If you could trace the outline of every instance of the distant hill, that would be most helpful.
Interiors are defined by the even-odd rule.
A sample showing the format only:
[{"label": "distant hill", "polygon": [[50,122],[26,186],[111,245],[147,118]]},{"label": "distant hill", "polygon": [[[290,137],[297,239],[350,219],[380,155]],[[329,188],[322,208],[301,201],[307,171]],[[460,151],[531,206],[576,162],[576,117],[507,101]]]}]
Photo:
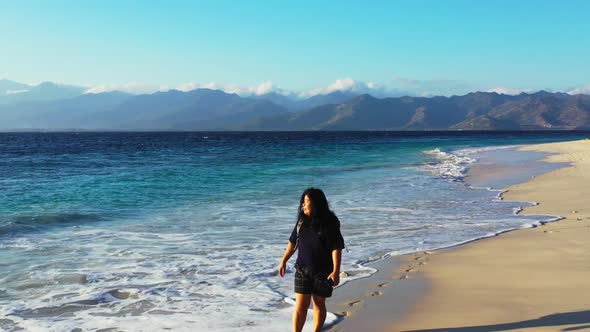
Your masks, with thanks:
[{"label": "distant hill", "polygon": [[0,104],[12,104],[22,102],[46,100],[55,100],[67,98],[71,98],[82,95],[87,88],[82,87],[58,84],[50,82],[44,82],[34,86],[24,84],[6,80],[0,80]]},{"label": "distant hill", "polygon": [[522,94],[515,96],[494,93],[476,92],[462,96],[425,98],[421,97],[377,98],[365,94],[342,103],[324,105],[291,115],[261,119],[243,126],[247,130],[546,130],[550,129],[561,130],[590,129],[590,95],[570,95],[562,93],[551,93],[542,91],[534,94]]},{"label": "distant hill", "polygon": [[253,98],[251,99],[266,100],[272,102],[277,105],[281,106],[290,111],[297,111],[303,109],[300,104],[300,100],[294,96],[283,95],[279,93],[275,92],[271,92],[261,95],[254,95],[249,98]]},{"label": "distant hill", "polygon": [[281,95],[245,98],[218,90],[197,89],[187,92],[174,90],[141,95],[132,95],[120,92],[85,94],[63,99],[28,101],[0,105],[0,130],[25,129],[29,130],[44,129],[77,128],[83,130],[309,130],[567,130],[590,129],[590,96],[547,92],[543,91],[531,94],[510,95],[482,92],[476,92],[461,96],[425,98],[420,97],[377,98],[367,94],[352,96],[346,93],[334,93],[292,102],[315,106],[303,110],[295,111],[286,107]]},{"label": "distant hill", "polygon": [[92,94],[86,94],[73,98],[56,101],[29,102],[0,106],[0,129],[39,129],[72,128],[102,130],[222,130],[233,129],[254,119],[288,113],[286,109],[268,101],[244,98],[218,90],[198,89],[187,92],[183,92],[175,90],[135,96],[119,92]]},{"label": "distant hill", "polygon": [[351,92],[336,91],[328,94],[320,94],[303,99],[282,95],[275,92],[271,92],[263,95],[250,97],[252,98],[268,100],[291,111],[298,111],[310,109],[321,105],[330,104],[341,103],[351,99],[359,95],[359,94]]},{"label": "distant hill", "polygon": [[96,128],[96,115],[113,108],[119,105],[133,95],[120,92],[108,92],[110,93],[92,94],[85,94],[72,98],[59,100],[43,101],[30,101],[7,105],[0,105],[0,129],[10,129],[14,128],[33,129],[76,128]]},{"label": "distant hill", "polygon": [[30,86],[26,84],[16,82],[5,79],[1,79],[0,82],[0,101],[3,95],[8,95],[16,93],[21,93],[29,90],[32,86]]},{"label": "distant hill", "polygon": [[562,93],[549,93],[544,91],[530,95],[522,94],[515,99],[495,107],[485,114],[465,120],[452,126],[451,129],[460,129],[467,130],[471,129],[496,130],[516,129],[527,130],[548,130],[555,129],[559,130],[590,129],[590,95],[570,95]]},{"label": "distant hill", "polygon": [[215,130],[232,129],[252,119],[288,113],[286,109],[268,101],[240,97],[236,94],[229,94],[218,90],[200,89],[187,92],[172,90],[165,92],[159,92],[149,95],[142,95],[133,97],[109,111],[97,115],[97,123],[103,128],[152,130]]}]

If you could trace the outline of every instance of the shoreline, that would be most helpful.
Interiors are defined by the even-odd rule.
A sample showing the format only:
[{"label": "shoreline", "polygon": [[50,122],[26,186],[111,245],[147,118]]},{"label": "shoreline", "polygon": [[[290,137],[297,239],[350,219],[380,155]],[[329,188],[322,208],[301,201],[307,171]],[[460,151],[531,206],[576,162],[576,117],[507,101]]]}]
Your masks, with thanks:
[{"label": "shoreline", "polygon": [[[522,291],[520,281],[511,283],[510,279],[519,280],[526,279],[524,285],[538,282],[529,274],[537,272],[536,268],[527,267],[527,261],[534,261],[543,265],[543,257],[552,254],[539,248],[535,238],[531,243],[541,256],[534,260],[527,254],[519,255],[518,264],[513,265],[514,258],[507,257],[520,251],[511,252],[497,248],[509,244],[519,246],[522,237],[529,238],[541,234],[545,235],[557,233],[571,222],[571,216],[551,208],[545,209],[547,198],[538,199],[531,195],[536,189],[527,188],[531,182],[535,184],[566,170],[576,169],[580,165],[565,156],[572,145],[581,146],[590,161],[590,140],[576,141],[523,146],[517,151],[533,151],[547,153],[542,161],[562,165],[539,175],[531,176],[527,181],[510,186],[498,195],[501,200],[533,203],[538,201],[536,205],[525,207],[515,214],[553,216],[557,219],[530,228],[512,229],[500,232],[493,236],[479,238],[429,252],[419,252],[384,259],[382,265],[389,271],[408,271],[408,276],[397,282],[390,276],[396,292],[381,292],[376,302],[372,297],[361,300],[364,306],[333,325],[328,331],[354,331],[361,327],[371,327],[367,330],[384,331],[494,331],[504,328],[528,330],[532,323],[535,331],[548,328],[542,324],[555,326],[555,319],[563,324],[580,322],[575,311],[559,316],[551,316],[551,310],[523,311],[528,305],[519,301],[511,302],[512,295],[521,294],[529,298],[527,293]],[[545,275],[539,283],[549,287],[548,293],[554,293],[559,286],[548,282]],[[365,295],[376,285],[369,276],[364,283]],[[480,294],[472,298],[465,299],[465,283],[471,285],[470,292]],[[491,279],[497,278],[500,270],[511,277],[498,283]],[[468,277],[474,273],[484,274],[481,279]],[[485,266],[486,259],[493,261],[496,267]],[[390,310],[378,310],[379,306],[387,306]],[[562,297],[569,300],[575,292]],[[479,307],[481,312],[475,314],[473,309]],[[535,321],[532,312],[539,312]],[[399,293],[406,295],[400,302]],[[401,302],[406,306],[402,309],[398,308]],[[521,272],[518,276],[513,275],[515,270]],[[572,308],[561,304],[561,309]],[[483,262],[484,267],[473,264]],[[530,254],[534,257],[537,253],[533,250]],[[579,217],[573,221],[586,220]],[[585,228],[590,231],[590,222]],[[583,323],[590,324],[590,318]],[[543,295],[543,287],[538,290]],[[504,319],[500,313],[507,314]],[[486,312],[496,312],[490,315]]]}]

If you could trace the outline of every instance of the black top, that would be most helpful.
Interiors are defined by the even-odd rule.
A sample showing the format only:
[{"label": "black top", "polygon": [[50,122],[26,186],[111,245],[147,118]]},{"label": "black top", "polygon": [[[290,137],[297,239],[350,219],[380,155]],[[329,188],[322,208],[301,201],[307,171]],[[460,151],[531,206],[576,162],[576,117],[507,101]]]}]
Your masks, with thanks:
[{"label": "black top", "polygon": [[[344,241],[340,231],[340,223],[337,217],[333,215],[333,218],[328,218],[324,220],[305,218],[299,232],[298,255],[296,263],[298,266],[309,269],[314,273],[325,272],[329,273],[333,271],[332,253],[333,250],[344,248]],[[297,244],[297,225],[295,225],[289,240],[292,244]]]}]

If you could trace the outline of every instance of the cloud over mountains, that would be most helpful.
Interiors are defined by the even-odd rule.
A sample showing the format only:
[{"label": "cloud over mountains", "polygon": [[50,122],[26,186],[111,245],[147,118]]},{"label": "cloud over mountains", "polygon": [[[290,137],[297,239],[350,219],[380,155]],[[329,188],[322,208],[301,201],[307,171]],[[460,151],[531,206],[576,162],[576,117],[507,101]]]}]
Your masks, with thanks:
[{"label": "cloud over mountains", "polygon": [[[206,83],[192,82],[188,82],[175,86],[166,86],[136,82],[132,82],[124,84],[110,84],[100,85],[88,88],[84,93],[99,93],[116,91],[120,91],[135,94],[145,94],[174,90],[184,91],[185,92],[202,88],[220,90],[229,93],[233,93],[243,96],[258,96],[270,93],[276,93],[285,96],[302,99],[320,95],[326,95],[336,92],[343,92],[359,94],[366,93],[381,97],[409,95],[422,96],[430,96],[435,95],[439,92],[449,92],[441,88],[441,82],[435,81],[421,81],[405,79],[394,79],[388,84],[382,84],[357,80],[350,77],[346,77],[337,79],[325,86],[310,89],[301,91],[293,91],[282,88],[270,80],[251,86],[235,84],[228,84],[212,82]],[[435,85],[439,89],[433,89]]]},{"label": "cloud over mountains", "polygon": [[[147,94],[159,91],[179,90],[185,92],[202,88],[218,90],[243,96],[259,96],[270,93],[274,93],[295,99],[303,99],[320,95],[326,95],[336,92],[342,92],[356,94],[370,94],[377,97],[392,97],[409,96],[424,97],[462,95],[475,91],[497,92],[495,93],[514,95],[524,92],[529,93],[535,91],[530,88],[518,88],[503,86],[482,87],[472,83],[458,80],[441,79],[421,80],[399,77],[392,77],[389,81],[382,83],[358,80],[348,77],[336,79],[336,80],[324,86],[300,91],[289,90],[281,87],[269,80],[251,86],[229,83],[207,82],[209,83],[188,82],[175,86],[166,86],[136,82],[132,82],[124,84],[110,84],[95,86],[87,89],[85,93],[95,93],[119,91],[135,94]],[[589,93],[590,85],[570,90],[568,93]]]},{"label": "cloud over mountains", "polygon": [[160,86],[148,84],[137,82],[131,82],[124,84],[110,84],[100,85],[89,88],[84,91],[85,94],[95,94],[108,92],[119,91],[134,94],[149,94],[160,91],[167,91],[171,89],[165,86]]},{"label": "cloud over mountains", "polygon": [[[134,81],[121,84],[104,84],[88,87],[46,82],[34,84],[24,84],[4,79],[0,80],[0,103],[8,101],[26,100],[33,97],[40,97],[38,91],[51,89],[58,91],[60,87],[67,87],[72,91],[80,90],[85,94],[95,94],[118,91],[136,95],[175,90],[186,92],[198,89],[211,89],[236,94],[243,97],[255,97],[270,94],[296,100],[302,100],[316,96],[329,95],[336,92],[351,94],[369,94],[379,98],[404,96],[423,97],[462,95],[475,91],[494,92],[500,94],[513,95],[535,92],[532,88],[518,88],[507,86],[500,86],[482,87],[467,81],[443,79],[421,80],[399,77],[392,77],[389,81],[380,83],[367,81],[357,80],[350,77],[344,77],[331,82],[324,86],[300,91],[289,90],[282,87],[269,80],[251,86],[231,83],[207,82],[209,83],[189,82],[174,86],[160,85]],[[567,89],[563,92],[573,95],[578,94],[590,94],[590,84]]]},{"label": "cloud over mountains", "polygon": [[582,94],[590,94],[590,84],[586,84],[588,85],[581,86],[573,89],[569,91],[566,92],[571,95]]}]

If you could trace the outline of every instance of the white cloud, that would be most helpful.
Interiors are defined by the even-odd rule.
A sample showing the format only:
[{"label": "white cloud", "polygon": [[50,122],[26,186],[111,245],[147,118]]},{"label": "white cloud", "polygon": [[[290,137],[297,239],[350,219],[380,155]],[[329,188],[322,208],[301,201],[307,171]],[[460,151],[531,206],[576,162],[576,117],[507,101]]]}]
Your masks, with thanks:
[{"label": "white cloud", "polygon": [[378,96],[388,95],[394,92],[387,87],[373,82],[366,82],[355,80],[349,77],[346,78],[338,79],[327,86],[313,89],[299,93],[299,97],[309,97],[317,95],[323,95],[338,91],[347,91],[357,93],[369,93]]},{"label": "white cloud", "polygon": [[262,95],[273,91],[281,93],[284,91],[279,88],[274,86],[271,80],[262,83],[256,86],[246,86],[235,84],[220,84],[212,82],[205,84],[190,82],[192,83],[185,83],[181,85],[176,88],[178,90],[187,92],[193,90],[203,88],[221,90],[227,93],[233,93],[244,96],[255,95]]},{"label": "white cloud", "polygon": [[234,93],[240,95],[252,95],[255,88],[251,87],[243,86],[235,84],[229,84],[227,85],[221,86],[219,89],[227,93]]},{"label": "white cloud", "polygon": [[4,92],[8,95],[9,94],[15,94],[27,92],[30,90],[7,90]]},{"label": "white cloud", "polygon": [[397,77],[393,77],[390,81],[382,83],[357,81],[349,77],[347,78],[339,79],[327,86],[306,91],[300,93],[299,97],[308,97],[316,95],[328,94],[337,91],[347,91],[360,94],[367,93],[377,97],[397,97],[406,95],[427,97],[436,96],[446,96],[467,94],[478,89],[470,83],[456,80],[439,79],[435,80],[420,80]]},{"label": "white cloud", "polygon": [[569,91],[566,92],[571,95],[582,94],[586,94],[590,95],[590,84],[575,88]]},{"label": "white cloud", "polygon": [[186,83],[179,85],[181,86],[176,87],[176,91],[177,90],[185,92],[191,91],[196,89],[200,89],[204,88],[209,89],[218,89],[218,87],[215,83],[211,82],[211,83],[204,84],[196,83]]},{"label": "white cloud", "polygon": [[256,87],[254,93],[254,94],[258,95],[262,95],[271,92],[273,88],[273,84],[271,80],[264,82]]},{"label": "white cloud", "polygon": [[341,79],[338,79],[326,87],[317,88],[307,91],[301,92],[300,95],[302,97],[310,97],[316,95],[323,95],[331,93],[337,91],[350,91],[353,87],[355,85],[355,81],[351,78],[345,78]]},{"label": "white cloud", "polygon": [[89,88],[83,93],[87,94],[91,93],[92,94],[104,93],[105,92],[120,91],[129,93],[134,94],[148,94],[160,91],[166,91],[171,90],[165,86],[160,86],[148,84],[137,82],[132,82],[125,84],[111,84],[101,85]]},{"label": "white cloud", "polygon": [[424,97],[441,96],[463,95],[480,89],[471,83],[465,81],[448,79],[439,79],[421,80],[394,76],[388,84],[388,85],[396,88],[400,95],[404,95]]},{"label": "white cloud", "polygon": [[517,89],[505,87],[494,87],[494,88],[486,90],[486,92],[494,92],[499,94],[512,95],[517,95],[521,93],[527,93],[532,92],[532,89]]},{"label": "white cloud", "polygon": [[[233,93],[244,96],[265,94],[274,91],[284,94],[289,94],[289,93],[273,85],[272,81],[267,81],[255,86],[246,86],[235,84],[221,84],[213,82],[207,83],[200,83],[190,82],[184,83],[174,88],[174,89],[185,92],[191,91],[197,89],[208,89],[221,90],[227,93]],[[160,91],[168,91],[172,88],[165,86],[160,86],[136,82],[132,82],[125,84],[108,84],[95,86],[88,89],[83,93],[91,93],[95,94],[104,92],[119,91],[135,94],[148,94]]]}]

